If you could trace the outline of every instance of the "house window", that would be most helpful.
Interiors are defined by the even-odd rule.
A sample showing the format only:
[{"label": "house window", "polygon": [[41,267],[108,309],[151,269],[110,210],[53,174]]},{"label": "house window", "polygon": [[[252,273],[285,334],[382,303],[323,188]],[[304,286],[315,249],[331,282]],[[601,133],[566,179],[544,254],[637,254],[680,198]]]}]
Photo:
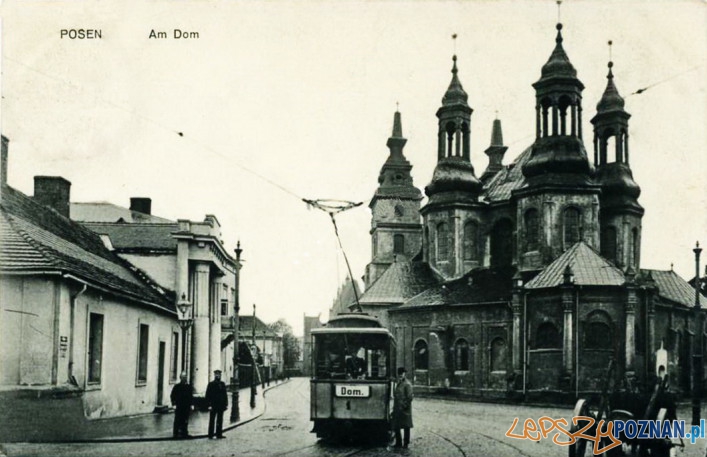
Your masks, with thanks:
[{"label": "house window", "polygon": [[464,339],[460,339],[456,341],[454,348],[455,360],[455,370],[460,371],[470,371],[470,353],[469,346],[468,342]]},{"label": "house window", "polygon": [[565,249],[580,241],[580,213],[578,209],[574,207],[570,207],[565,209],[563,215],[564,241]]},{"label": "house window", "polygon": [[562,344],[560,333],[555,325],[549,322],[545,322],[538,327],[535,342],[535,348],[540,349],[561,348]]},{"label": "house window", "polygon": [[104,316],[100,314],[90,313],[89,320],[88,360],[88,375],[87,379],[89,383],[101,383],[103,328]]},{"label": "house window", "polygon": [[223,316],[227,316],[228,314],[228,300],[226,299],[221,299],[221,315]]},{"label": "house window", "polygon": [[427,370],[428,368],[429,356],[427,343],[423,340],[418,340],[414,346],[414,355],[415,369],[420,370]]},{"label": "house window", "polygon": [[602,254],[605,258],[613,262],[617,262],[617,232],[615,227],[609,226],[604,230],[602,244],[601,248]]},{"label": "house window", "polygon": [[444,261],[448,259],[449,253],[449,234],[448,229],[446,223],[440,223],[437,227],[437,261]]},{"label": "house window", "polygon": [[472,221],[469,222],[464,225],[463,250],[463,256],[464,260],[475,260],[477,256],[476,253],[476,243],[478,228],[476,223]]},{"label": "house window", "polygon": [[145,324],[139,324],[138,347],[138,354],[137,377],[137,383],[145,383],[147,380],[148,354],[149,332],[149,325]]},{"label": "house window", "polygon": [[525,212],[524,219],[526,235],[526,252],[534,251],[538,250],[539,240],[539,211],[533,208]]},{"label": "house window", "polygon": [[179,337],[179,332],[173,332],[171,337],[170,368],[170,378],[173,382],[177,380],[178,372],[178,359]]},{"label": "house window", "polygon": [[404,249],[404,235],[400,234],[396,234],[393,236],[394,252],[396,254],[404,254],[405,250]]},{"label": "house window", "polygon": [[506,371],[506,343],[504,339],[500,337],[496,337],[498,338],[493,339],[490,345],[490,367],[491,371]]}]

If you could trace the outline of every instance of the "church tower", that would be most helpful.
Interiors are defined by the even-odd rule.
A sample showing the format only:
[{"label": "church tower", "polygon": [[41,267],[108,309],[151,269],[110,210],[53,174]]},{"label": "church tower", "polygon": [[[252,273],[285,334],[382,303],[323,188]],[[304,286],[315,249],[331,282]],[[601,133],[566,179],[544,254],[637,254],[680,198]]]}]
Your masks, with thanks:
[{"label": "church tower", "polygon": [[601,186],[600,210],[601,254],[621,268],[631,268],[638,272],[640,263],[641,223],[644,210],[638,201],[641,190],[634,180],[629,164],[629,147],[628,120],[631,115],[624,110],[624,100],[619,94],[614,82],[611,60],[608,65],[607,86],[597,106],[597,113],[591,120],[594,127],[594,161],[597,171],[597,180]]},{"label": "church tower", "polygon": [[474,168],[470,161],[470,117],[473,110],[468,104],[468,95],[464,90],[458,77],[457,60],[456,54],[453,58],[452,80],[442,100],[442,105],[437,112],[438,122],[438,160],[431,182],[424,190],[429,198],[428,203],[421,209],[424,228],[423,259],[446,278],[458,278],[472,268],[481,265],[483,257],[481,234],[483,204],[478,202],[479,195],[482,190],[482,182],[474,175]]},{"label": "church tower", "polygon": [[403,136],[400,112],[395,111],[392,135],[388,140],[389,155],[380,172],[378,180],[379,185],[369,205],[372,212],[371,236],[372,240],[372,260],[367,266],[364,280],[366,289],[396,260],[410,260],[420,253],[422,241],[422,227],[420,221],[420,202],[422,198],[421,191],[413,185],[411,173],[412,166],[404,156],[403,149],[407,141]]},{"label": "church tower", "polygon": [[516,259],[521,270],[538,269],[546,265],[575,243],[582,241],[595,248],[599,248],[598,214],[600,188],[592,182],[594,170],[588,159],[582,140],[582,91],[584,87],[563,47],[562,24],[557,24],[556,45],[548,61],[542,68],[541,77],[533,86],[536,92],[536,138],[527,161],[523,166],[522,171],[528,186],[514,194],[518,201],[517,218]]}]

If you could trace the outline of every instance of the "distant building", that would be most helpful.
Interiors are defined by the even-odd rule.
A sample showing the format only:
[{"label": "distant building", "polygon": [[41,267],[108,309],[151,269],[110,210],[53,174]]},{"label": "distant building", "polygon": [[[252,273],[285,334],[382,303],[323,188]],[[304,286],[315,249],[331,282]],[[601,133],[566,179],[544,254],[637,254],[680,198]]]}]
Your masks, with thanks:
[{"label": "distant building", "polygon": [[[494,120],[486,169],[478,179],[471,161],[471,109],[454,56],[451,81],[437,112],[437,166],[425,190],[427,201],[420,207],[421,193],[413,184],[410,164],[402,153],[405,144],[400,113],[395,113],[388,155],[378,178],[379,186],[372,199],[372,259],[366,270],[366,290],[360,301],[364,310],[380,317],[397,337],[397,363],[408,368],[418,389],[449,389],[476,396],[500,396],[515,391],[556,400],[600,390],[609,360],[614,359],[616,383],[647,385],[655,378],[658,349],[667,349],[670,383],[680,392],[690,392],[694,289],[674,272],[640,269],[643,206],[637,201],[641,191],[633,177],[629,159],[629,115],[616,87],[611,62],[605,90],[592,116],[593,162],[584,147],[582,92],[584,86],[563,48],[562,26],[558,24],[554,49],[535,84],[535,141],[506,166],[502,163],[506,152],[500,120]],[[651,152],[631,150],[632,156]]]},{"label": "distant building", "polygon": [[[60,177],[35,177],[34,198],[7,185],[8,140],[2,136],[2,164],[0,188],[0,407],[12,423],[36,421],[38,413],[46,421],[64,421],[75,408],[90,418],[106,417],[151,412],[154,408],[168,405],[171,385],[178,381],[181,355],[181,334],[175,307],[175,294],[148,277],[137,267],[118,256],[100,236],[69,219],[70,182]],[[0,421],[3,431],[9,425]],[[48,407],[50,400],[55,408]]]},{"label": "distant building", "polygon": [[193,306],[194,321],[187,335],[187,343],[190,348],[185,363],[197,396],[203,396],[214,369],[221,369],[226,373],[233,373],[233,345],[225,341],[231,334],[231,319],[233,315],[236,290],[237,261],[227,251],[221,238],[221,226],[215,215],[206,215],[203,221],[178,220],[172,221],[151,214],[151,198],[131,198],[130,207],[126,208],[108,203],[71,203],[71,218],[99,235],[114,253],[140,270],[142,274],[179,299],[183,295]]},{"label": "distant building", "polygon": [[[255,349],[256,358],[261,357],[257,361],[260,366],[261,374],[265,379],[273,379],[279,376],[283,373],[284,366],[283,361],[283,336],[270,329],[267,325],[258,318],[251,315],[242,315],[239,319],[239,339]],[[253,339],[253,324],[255,321],[255,339]]]},{"label": "distant building", "polygon": [[358,281],[347,278],[341,285],[338,290],[335,298],[329,311],[329,315],[332,316],[342,313],[350,312],[350,307],[355,304],[357,300],[362,294]]}]

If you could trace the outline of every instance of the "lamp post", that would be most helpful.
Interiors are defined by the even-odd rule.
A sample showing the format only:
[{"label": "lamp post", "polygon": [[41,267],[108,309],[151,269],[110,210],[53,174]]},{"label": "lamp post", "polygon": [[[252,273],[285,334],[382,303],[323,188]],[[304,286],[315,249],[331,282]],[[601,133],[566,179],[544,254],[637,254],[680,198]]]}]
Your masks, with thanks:
[{"label": "lamp post", "polygon": [[257,362],[256,357],[257,347],[255,344],[255,336],[256,314],[256,306],[257,305],[253,304],[252,334],[253,351],[251,349],[252,367],[251,385],[250,400],[250,404],[251,408],[255,408],[256,404],[257,385],[256,380],[256,376],[257,370],[256,366]]},{"label": "lamp post", "polygon": [[239,379],[239,338],[238,334],[239,328],[239,313],[240,309],[239,302],[239,297],[240,271],[242,266],[241,259],[242,250],[240,246],[240,241],[238,241],[235,251],[236,257],[235,295],[234,300],[234,310],[232,318],[232,328],[234,345],[233,362],[232,389],[232,404],[230,420],[234,422],[238,421],[240,417],[239,404],[239,390],[240,386]]},{"label": "lamp post", "polygon": [[193,322],[192,313],[193,306],[186,298],[185,292],[181,296],[177,303],[178,318],[179,324],[182,330],[182,371],[187,372],[187,333]]},{"label": "lamp post", "polygon": [[694,311],[696,328],[695,335],[695,341],[693,353],[693,387],[692,410],[692,425],[699,425],[701,413],[702,375],[702,368],[703,352],[702,348],[703,340],[703,324],[702,313],[700,305],[700,272],[699,263],[700,255],[702,250],[699,246],[699,241],[694,249],[696,270],[695,295]]}]

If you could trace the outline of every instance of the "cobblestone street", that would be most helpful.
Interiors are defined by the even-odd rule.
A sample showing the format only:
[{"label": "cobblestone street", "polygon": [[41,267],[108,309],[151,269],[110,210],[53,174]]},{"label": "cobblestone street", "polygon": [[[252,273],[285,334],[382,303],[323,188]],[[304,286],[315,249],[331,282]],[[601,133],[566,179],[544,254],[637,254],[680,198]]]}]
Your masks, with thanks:
[{"label": "cobblestone street", "polygon": [[[536,442],[511,439],[504,436],[516,416],[521,419],[545,416],[556,418],[570,418],[571,410],[564,408],[543,408],[418,398],[414,401],[414,424],[411,447],[405,450],[394,449],[385,445],[337,444],[325,444],[310,433],[309,408],[309,385],[307,379],[299,378],[266,392],[266,412],[258,419],[228,432],[225,440],[198,439],[186,441],[74,444],[41,444],[17,443],[1,445],[8,457],[45,455],[60,456],[275,456],[312,456],[325,457],[357,455],[363,457],[372,457],[388,455],[423,456],[558,456],[568,456],[568,448],[554,445],[550,438]],[[693,445],[688,445],[682,456],[704,456],[704,441]],[[685,417],[686,411],[679,417]]]}]

